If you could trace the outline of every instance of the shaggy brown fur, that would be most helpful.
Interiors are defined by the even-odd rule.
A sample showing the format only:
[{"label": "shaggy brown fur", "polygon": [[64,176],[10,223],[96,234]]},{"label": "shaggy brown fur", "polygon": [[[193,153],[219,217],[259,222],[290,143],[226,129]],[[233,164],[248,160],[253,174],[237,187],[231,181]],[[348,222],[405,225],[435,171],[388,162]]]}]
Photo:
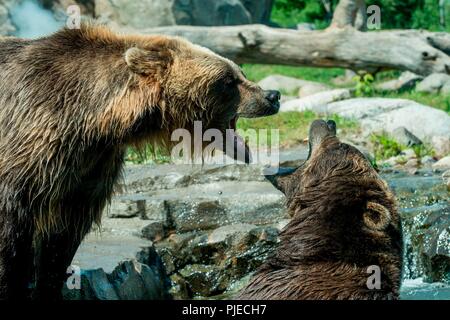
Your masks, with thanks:
[{"label": "shaggy brown fur", "polygon": [[33,273],[36,281],[36,297],[51,299],[59,297],[66,270],[80,242],[93,225],[100,222],[101,212],[109,200],[121,170],[126,146],[146,142],[168,145],[172,131],[177,128],[192,129],[194,120],[202,121],[204,130],[214,127],[224,131],[235,123],[237,115],[253,117],[275,114],[279,107],[279,93],[264,91],[246,79],[234,63],[205,49],[178,38],[159,36],[127,36],[117,35],[102,27],[83,25],[80,30],[64,29],[51,36],[36,40],[0,39],[0,183],[0,298],[25,298]]},{"label": "shaggy brown fur", "polygon": [[[248,286],[238,295],[241,299],[398,299],[401,278],[402,260],[402,230],[394,198],[387,186],[363,155],[355,148],[341,142],[335,137],[335,122],[316,121],[312,124],[310,132],[310,157],[306,164],[291,174],[271,179],[275,185],[286,194],[289,209],[292,219],[282,232],[280,244],[275,255],[260,268]],[[379,266],[381,270],[381,289],[367,289],[367,280],[372,274],[368,272],[368,267],[374,265]]]}]

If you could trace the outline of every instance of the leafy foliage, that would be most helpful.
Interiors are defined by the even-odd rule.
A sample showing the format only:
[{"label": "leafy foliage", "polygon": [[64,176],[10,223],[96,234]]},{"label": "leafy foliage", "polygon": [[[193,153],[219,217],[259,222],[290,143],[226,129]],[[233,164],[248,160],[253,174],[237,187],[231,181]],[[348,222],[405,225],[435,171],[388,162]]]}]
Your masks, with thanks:
[{"label": "leafy foliage", "polygon": [[393,139],[387,134],[373,134],[371,137],[371,142],[372,142],[376,160],[377,159],[385,159],[399,155],[406,147],[400,144]]},{"label": "leafy foliage", "polygon": [[[318,29],[323,29],[327,26],[331,17],[328,16],[326,11],[320,0],[275,0],[272,17],[273,21],[283,27],[292,27],[299,23],[314,23]],[[333,4],[338,2],[333,0]]]},{"label": "leafy foliage", "polygon": [[[382,29],[390,29],[401,28],[408,29],[412,28],[433,30],[434,31],[443,29],[439,23],[439,5],[437,0],[366,0],[366,5],[378,5],[381,9]],[[275,0],[272,16],[273,21],[284,27],[292,27],[299,23],[314,23],[318,29],[322,29],[328,26],[330,19],[321,1],[319,0]],[[338,2],[337,0],[331,0],[332,6],[334,9]],[[450,12],[450,4],[446,3],[447,12]],[[450,28],[445,29],[450,31]]]},{"label": "leafy foliage", "polygon": [[374,78],[371,74],[365,73],[367,74],[360,75],[356,75],[353,79],[356,83],[355,90],[355,94],[357,97],[368,96],[372,96],[374,92],[373,84],[374,80]]}]

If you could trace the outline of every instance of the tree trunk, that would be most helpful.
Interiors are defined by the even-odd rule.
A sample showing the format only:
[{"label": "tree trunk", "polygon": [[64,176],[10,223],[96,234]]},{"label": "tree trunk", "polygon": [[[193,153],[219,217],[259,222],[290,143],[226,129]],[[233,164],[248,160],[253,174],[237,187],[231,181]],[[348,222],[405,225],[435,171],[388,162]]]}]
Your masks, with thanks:
[{"label": "tree trunk", "polygon": [[446,12],[445,8],[446,0],[439,0],[439,10],[440,24],[443,29],[446,25]]},{"label": "tree trunk", "polygon": [[322,3],[325,9],[326,13],[326,21],[329,22],[330,22],[333,16],[333,14],[331,0],[322,0]]},{"label": "tree trunk", "polygon": [[279,64],[297,66],[330,67],[338,67],[356,70],[381,70],[390,69],[407,70],[422,75],[428,75],[432,73],[449,73],[450,67],[450,34],[410,30],[398,31],[361,32],[353,28],[333,29],[322,31],[301,31],[271,28],[261,25],[247,25],[245,26],[210,27],[178,26],[162,27],[138,31],[145,34],[161,34],[181,36],[195,43],[209,48],[214,51],[239,63]]},{"label": "tree trunk", "polygon": [[365,30],[366,28],[367,15],[365,1],[363,0],[340,0],[335,10],[333,18],[331,23],[330,28],[337,28],[354,27],[359,30]]}]

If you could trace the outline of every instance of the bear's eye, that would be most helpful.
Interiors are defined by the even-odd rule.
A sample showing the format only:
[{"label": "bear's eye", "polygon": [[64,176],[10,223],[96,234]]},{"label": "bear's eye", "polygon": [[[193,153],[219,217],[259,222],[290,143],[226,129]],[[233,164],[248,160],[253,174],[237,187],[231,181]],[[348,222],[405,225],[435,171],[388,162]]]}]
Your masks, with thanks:
[{"label": "bear's eye", "polygon": [[231,76],[227,76],[226,78],[225,76],[224,83],[225,87],[229,88],[235,86],[239,83],[239,79],[235,77]]}]

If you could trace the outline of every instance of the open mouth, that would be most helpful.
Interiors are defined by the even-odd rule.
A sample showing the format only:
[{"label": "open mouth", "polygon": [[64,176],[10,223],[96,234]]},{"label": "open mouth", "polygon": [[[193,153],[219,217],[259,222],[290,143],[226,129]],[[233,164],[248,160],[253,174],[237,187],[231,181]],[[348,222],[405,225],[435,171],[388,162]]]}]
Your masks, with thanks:
[{"label": "open mouth", "polygon": [[236,114],[229,122],[226,132],[225,154],[235,160],[241,161],[247,163],[247,164],[252,162],[252,157],[250,149],[245,141],[242,137],[238,135],[236,131],[237,127],[237,122],[240,117]]}]

